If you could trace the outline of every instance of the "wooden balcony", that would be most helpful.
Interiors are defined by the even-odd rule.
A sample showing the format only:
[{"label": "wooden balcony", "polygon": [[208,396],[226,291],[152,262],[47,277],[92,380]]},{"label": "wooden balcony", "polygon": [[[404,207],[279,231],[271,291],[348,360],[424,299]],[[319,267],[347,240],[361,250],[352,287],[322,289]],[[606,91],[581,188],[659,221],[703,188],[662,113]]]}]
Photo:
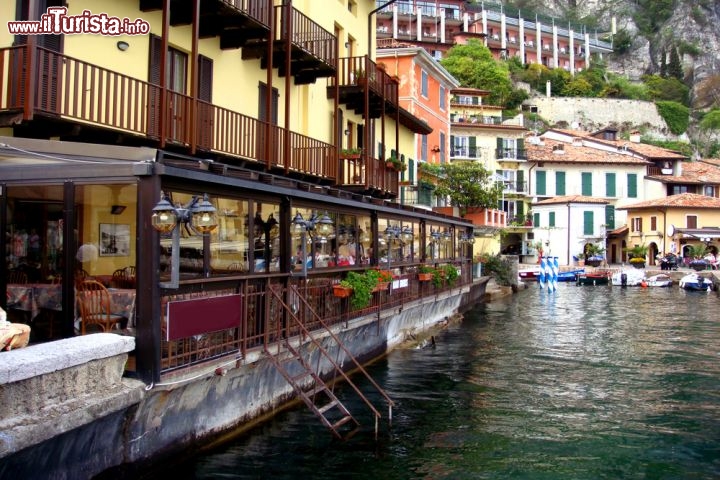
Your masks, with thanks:
[{"label": "wooden balcony", "polygon": [[[338,174],[337,152],[334,146],[207,102],[61,54],[39,47],[31,48],[25,45],[0,49],[0,127],[15,126],[24,129],[33,136],[62,138],[81,141],[157,146],[188,154],[202,151],[207,156],[220,156],[228,163],[242,164],[250,168],[312,179],[320,183],[335,184]],[[269,159],[266,152],[267,143],[273,146]]]},{"label": "wooden balcony", "polygon": [[[273,67],[278,69],[279,76],[291,75],[294,79],[295,84],[306,84],[313,83],[319,78],[334,76],[337,66],[337,38],[301,12],[288,4],[275,7],[275,18],[272,60]],[[250,41],[244,44],[242,52],[242,59],[261,59],[261,68],[268,68],[268,55],[267,38]],[[285,60],[289,54],[290,61],[289,70]]]},{"label": "wooden balcony", "polygon": [[386,167],[386,163],[383,159],[374,158],[364,152],[357,158],[340,158],[340,169],[337,183],[340,188],[354,192],[384,198],[396,198],[399,191],[399,172]]},{"label": "wooden balcony", "polygon": [[367,56],[352,57],[340,58],[338,63],[339,67],[337,77],[331,78],[327,90],[329,98],[334,98],[336,81],[339,88],[339,103],[344,104],[358,114],[365,116],[365,102],[367,93],[368,106],[367,118],[379,118],[383,115],[393,115],[399,111],[399,84],[373,61]]},{"label": "wooden balcony", "polygon": [[[200,38],[220,37],[220,46],[224,49],[240,48],[250,41],[267,39],[270,29],[270,8],[267,0],[203,0],[200,6],[200,15],[198,29]],[[170,26],[188,25],[192,24],[192,10],[193,2],[179,1],[173,0],[170,4]],[[165,0],[139,0],[139,7],[141,11],[154,11],[162,9]]]}]

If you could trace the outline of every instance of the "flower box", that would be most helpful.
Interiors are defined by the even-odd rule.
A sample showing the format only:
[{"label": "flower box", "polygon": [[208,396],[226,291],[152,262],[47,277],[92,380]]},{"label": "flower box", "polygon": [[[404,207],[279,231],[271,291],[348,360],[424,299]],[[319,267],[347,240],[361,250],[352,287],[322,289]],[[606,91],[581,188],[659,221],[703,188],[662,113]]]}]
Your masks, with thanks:
[{"label": "flower box", "polygon": [[333,285],[333,293],[335,297],[341,298],[345,298],[349,297],[352,293],[353,292],[352,288],[347,287],[337,284],[339,285]]},{"label": "flower box", "polygon": [[422,282],[423,281],[428,281],[432,280],[433,276],[433,274],[431,273],[418,273],[418,280]]},{"label": "flower box", "polygon": [[387,291],[389,286],[389,282],[380,282],[374,287],[373,292]]}]

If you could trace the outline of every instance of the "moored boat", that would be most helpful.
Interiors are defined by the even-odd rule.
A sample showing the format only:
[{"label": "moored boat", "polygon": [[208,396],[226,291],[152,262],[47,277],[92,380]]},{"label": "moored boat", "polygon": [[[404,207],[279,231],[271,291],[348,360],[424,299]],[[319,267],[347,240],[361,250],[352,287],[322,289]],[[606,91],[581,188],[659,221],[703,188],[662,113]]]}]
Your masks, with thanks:
[{"label": "moored boat", "polygon": [[557,281],[562,282],[571,282],[576,281],[577,277],[585,273],[585,269],[578,269],[574,270],[566,271],[560,273],[559,271]]},{"label": "moored boat", "polygon": [[673,285],[673,281],[671,277],[666,274],[657,274],[646,278],[645,281],[645,285],[649,287],[670,287]]},{"label": "moored boat", "polygon": [[597,270],[597,271],[586,273],[581,274],[577,276],[576,283],[578,285],[588,285],[592,286],[603,285],[608,285],[610,282],[611,272],[607,270]]},{"label": "moored boat", "polygon": [[633,269],[625,269],[614,272],[611,277],[611,284],[615,286],[640,286],[645,279],[645,272],[640,269]]},{"label": "moored boat", "polygon": [[706,291],[708,292],[713,290],[713,282],[708,278],[701,276],[697,273],[693,272],[686,275],[682,277],[679,283],[680,288],[687,290],[694,291]]}]

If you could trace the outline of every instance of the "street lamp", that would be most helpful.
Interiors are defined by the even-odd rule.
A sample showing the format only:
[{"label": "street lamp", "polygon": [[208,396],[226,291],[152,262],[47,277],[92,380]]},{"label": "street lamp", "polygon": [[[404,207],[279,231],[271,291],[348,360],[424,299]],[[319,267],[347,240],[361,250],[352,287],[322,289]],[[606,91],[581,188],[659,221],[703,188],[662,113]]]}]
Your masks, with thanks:
[{"label": "street lamp", "polygon": [[203,194],[202,200],[197,196],[193,196],[186,205],[172,205],[166,195],[161,191],[161,199],[152,210],[151,225],[162,234],[172,233],[171,272],[170,282],[160,282],[161,288],[179,288],[179,274],[180,228],[181,224],[185,225],[188,232],[194,235],[206,235],[216,228],[218,224],[215,207],[210,202],[207,194]]},{"label": "street lamp", "polygon": [[301,238],[301,244],[302,266],[301,276],[307,277],[307,235],[309,234],[311,239],[320,241],[324,243],[335,234],[335,229],[333,221],[326,212],[318,217],[314,212],[309,219],[305,220],[298,211],[291,222],[291,233],[294,238]]},{"label": "street lamp", "polygon": [[[387,248],[387,267],[389,272],[391,268],[392,254],[392,243],[398,243],[400,247],[401,258],[404,246],[410,244],[414,237],[413,231],[409,226],[401,227],[388,224],[383,233]],[[392,291],[392,281],[389,289]]]}]

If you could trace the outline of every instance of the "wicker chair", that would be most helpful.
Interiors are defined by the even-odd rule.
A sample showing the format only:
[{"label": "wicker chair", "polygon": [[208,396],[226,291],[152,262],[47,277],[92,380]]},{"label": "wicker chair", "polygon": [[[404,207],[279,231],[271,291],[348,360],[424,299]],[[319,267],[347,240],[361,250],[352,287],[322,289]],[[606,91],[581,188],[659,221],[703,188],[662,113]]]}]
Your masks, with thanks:
[{"label": "wicker chair", "polygon": [[28,278],[27,273],[21,270],[11,270],[8,272],[7,283],[10,284],[28,284]]},{"label": "wicker chair", "polygon": [[81,323],[81,333],[85,334],[89,327],[94,326],[98,327],[104,332],[110,331],[114,327],[125,321],[123,316],[112,314],[111,307],[111,297],[109,292],[105,286],[101,283],[94,280],[86,280],[78,284],[76,296],[80,307]]}]

